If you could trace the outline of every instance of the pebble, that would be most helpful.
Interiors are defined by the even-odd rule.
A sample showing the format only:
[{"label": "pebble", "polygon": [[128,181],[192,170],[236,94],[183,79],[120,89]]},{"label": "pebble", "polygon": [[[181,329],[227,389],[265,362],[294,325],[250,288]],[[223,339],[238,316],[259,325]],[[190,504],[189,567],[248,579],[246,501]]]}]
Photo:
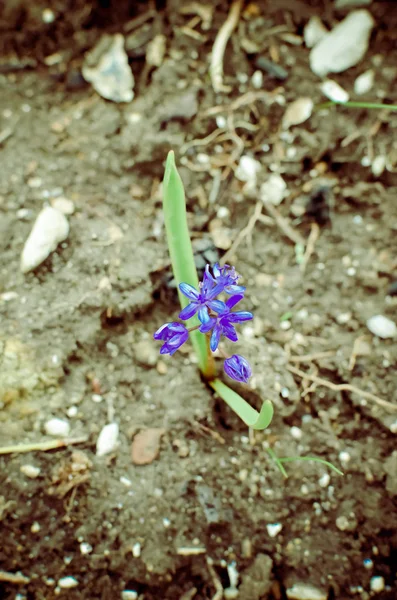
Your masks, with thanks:
[{"label": "pebble", "polygon": [[383,339],[394,338],[397,334],[397,326],[393,321],[386,317],[382,315],[375,315],[367,320],[367,326],[371,333]]},{"label": "pebble", "polygon": [[90,554],[92,552],[93,548],[90,544],[86,542],[82,542],[80,545],[80,550],[81,554],[86,555]]},{"label": "pebble", "polygon": [[128,62],[128,57],[124,48],[124,38],[122,34],[116,34],[112,36],[108,35],[104,35],[93,49],[86,55],[82,71],[83,76],[85,80],[92,84],[97,93],[104,98],[118,103],[123,102],[130,102],[134,97],[133,86],[134,88],[134,78]]},{"label": "pebble", "polygon": [[375,74],[373,70],[369,69],[357,77],[354,83],[354,90],[355,94],[359,95],[363,95],[369,92],[373,88]]},{"label": "pebble", "polygon": [[142,430],[138,433],[135,436],[132,443],[131,452],[132,462],[137,465],[144,465],[152,463],[159,455],[161,438],[165,434],[166,430],[163,428],[148,428]]},{"label": "pebble", "polygon": [[261,185],[260,192],[260,199],[264,202],[268,202],[276,206],[278,206],[286,196],[287,185],[283,178],[278,174],[275,173],[270,176],[266,182]]},{"label": "pebble", "polygon": [[52,207],[46,206],[39,214],[25,243],[22,253],[20,266],[22,273],[28,273],[38,266],[56,249],[58,245],[68,237],[69,231],[69,224],[64,214]]},{"label": "pebble", "polygon": [[325,77],[329,72],[339,73],[359,63],[362,59],[367,51],[370,37],[372,29],[375,23],[371,14],[366,9],[360,9],[352,12],[332,30],[328,33],[315,45],[310,54],[310,67],[313,72],[320,77]]},{"label": "pebble", "polygon": [[100,457],[110,453],[114,451],[118,444],[119,428],[118,424],[113,422],[104,426],[101,431],[98,437],[96,447],[96,455]]},{"label": "pebble", "polygon": [[70,426],[68,421],[62,419],[56,418],[52,418],[45,423],[44,427],[46,434],[56,437],[67,437],[70,432]]},{"label": "pebble", "polygon": [[328,31],[318,16],[312,16],[307,23],[304,29],[303,35],[306,47],[311,48],[315,46],[328,32]]},{"label": "pebble", "polygon": [[71,589],[77,587],[79,584],[76,578],[72,576],[67,576],[60,579],[59,578],[57,585],[62,589]]},{"label": "pebble", "polygon": [[343,103],[349,101],[349,94],[336,82],[332,80],[326,80],[320,85],[321,90],[326,97],[335,102],[341,102]]},{"label": "pebble", "polygon": [[69,199],[65,197],[60,196],[52,200],[51,203],[52,207],[59,211],[60,212],[65,215],[71,215],[74,213],[75,207],[73,202]]},{"label": "pebble", "polygon": [[377,155],[373,160],[371,164],[371,168],[372,174],[376,177],[380,177],[384,171],[386,166],[386,156],[382,155]]},{"label": "pebble", "polygon": [[41,470],[40,468],[30,464],[23,464],[25,465],[21,465],[20,470],[22,473],[31,479],[36,479],[40,474]]},{"label": "pebble", "polygon": [[292,426],[290,430],[290,433],[292,437],[296,440],[300,440],[302,437],[302,431],[299,427],[293,426]]},{"label": "pebble", "polygon": [[138,598],[138,592],[137,592],[133,590],[123,590],[121,594],[121,596],[122,600],[137,600]]},{"label": "pebble", "polygon": [[328,473],[324,473],[319,480],[319,483],[320,487],[324,488],[328,487],[328,486],[330,482],[330,476]]},{"label": "pebble", "polygon": [[251,78],[251,82],[253,87],[256,89],[262,89],[263,85],[263,81],[264,79],[262,71],[258,70],[256,70],[253,74]]},{"label": "pebble", "polygon": [[266,72],[269,76],[279,80],[284,81],[288,76],[288,72],[280,65],[271,61],[263,56],[259,56],[255,62],[255,66],[260,69]]},{"label": "pebble", "polygon": [[343,515],[336,518],[336,526],[340,531],[344,531],[349,530],[349,521],[346,516],[343,516]]},{"label": "pebble", "polygon": [[307,583],[299,583],[294,584],[286,590],[286,593],[288,600],[327,600],[328,594],[319,589],[312,585]]},{"label": "pebble", "polygon": [[257,174],[261,168],[261,164],[255,159],[247,155],[243,155],[240,159],[238,166],[235,173],[236,178],[243,182],[249,182],[256,183]]},{"label": "pebble", "polygon": [[294,101],[288,106],[286,110],[282,121],[282,125],[283,129],[287,129],[292,126],[300,124],[306,121],[311,116],[314,104],[312,99],[308,97],[301,97]]},{"label": "pebble", "polygon": [[141,365],[151,367],[156,366],[159,357],[158,352],[158,347],[157,349],[151,340],[143,340],[135,344],[134,349],[135,358]]},{"label": "pebble", "polygon": [[138,558],[141,556],[141,544],[138,542],[134,544],[132,548],[132,553],[133,557]]},{"label": "pebble", "polygon": [[381,576],[375,576],[370,579],[370,588],[372,592],[378,593],[382,592],[385,588],[385,581],[383,577]]},{"label": "pebble", "polygon": [[267,524],[266,527],[269,537],[273,538],[277,536],[281,531],[283,526],[282,525],[281,523],[275,523],[271,524]]},{"label": "pebble", "polygon": [[363,561],[363,565],[365,569],[370,570],[373,568],[374,564],[372,560],[373,559],[367,558],[366,557]]}]

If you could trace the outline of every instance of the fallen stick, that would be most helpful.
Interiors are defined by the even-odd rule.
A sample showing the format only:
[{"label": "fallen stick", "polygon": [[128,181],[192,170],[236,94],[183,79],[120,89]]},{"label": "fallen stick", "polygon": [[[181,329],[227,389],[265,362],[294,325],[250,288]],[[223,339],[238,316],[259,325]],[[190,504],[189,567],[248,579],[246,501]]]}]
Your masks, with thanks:
[{"label": "fallen stick", "polygon": [[70,445],[74,445],[82,443],[87,442],[88,437],[82,437],[78,438],[70,438],[51,440],[40,442],[7,446],[3,447],[0,447],[0,455],[3,455],[15,453],[24,453],[36,451],[47,451],[60,448],[66,447]]},{"label": "fallen stick", "polygon": [[238,22],[242,6],[243,0],[235,0],[232,4],[227,18],[217,34],[212,50],[210,69],[210,73],[212,85],[215,92],[226,92],[230,91],[230,87],[223,85],[223,60],[226,47],[230,37]]}]

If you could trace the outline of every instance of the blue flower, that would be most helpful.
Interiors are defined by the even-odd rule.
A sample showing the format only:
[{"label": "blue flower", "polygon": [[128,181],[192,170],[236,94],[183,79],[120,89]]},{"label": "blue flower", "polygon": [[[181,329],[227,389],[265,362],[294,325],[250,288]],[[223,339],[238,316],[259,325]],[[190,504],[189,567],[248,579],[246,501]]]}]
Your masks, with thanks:
[{"label": "blue flower", "polygon": [[208,308],[218,313],[224,306],[224,303],[215,299],[223,290],[221,285],[215,284],[205,271],[203,281],[200,285],[200,291],[197,291],[192,285],[185,283],[181,283],[179,286],[180,291],[191,301],[179,314],[179,318],[183,320],[187,320],[194,316],[197,312],[199,320],[203,323],[207,321],[209,317],[208,312]]},{"label": "blue flower", "polygon": [[233,379],[243,383],[247,383],[252,374],[251,368],[248,362],[245,358],[240,355],[234,354],[229,358],[225,359],[224,364],[224,370],[227,375]]},{"label": "blue flower", "polygon": [[155,340],[161,340],[165,342],[160,350],[160,354],[168,354],[173,355],[176,351],[179,348],[188,340],[189,333],[185,326],[181,323],[175,322],[167,323],[163,325],[155,332],[153,336]]},{"label": "blue flower", "polygon": [[219,313],[217,317],[210,317],[207,312],[207,315],[198,331],[202,333],[207,333],[212,330],[210,342],[210,347],[213,352],[217,349],[221,335],[223,335],[233,342],[237,341],[238,337],[233,324],[251,320],[253,317],[252,313],[245,311],[230,312],[235,305],[243,299],[243,294],[237,294],[227,299],[225,303],[219,303],[224,305],[224,307],[219,306],[219,308],[215,311]]},{"label": "blue flower", "polygon": [[217,286],[221,286],[223,291],[230,295],[237,294],[242,294],[245,292],[246,288],[243,286],[236,285],[239,278],[239,275],[235,273],[235,268],[230,266],[226,264],[222,267],[220,267],[219,263],[215,263],[212,269],[212,276],[209,269],[209,265],[206,265],[205,272],[208,278],[212,280]]}]

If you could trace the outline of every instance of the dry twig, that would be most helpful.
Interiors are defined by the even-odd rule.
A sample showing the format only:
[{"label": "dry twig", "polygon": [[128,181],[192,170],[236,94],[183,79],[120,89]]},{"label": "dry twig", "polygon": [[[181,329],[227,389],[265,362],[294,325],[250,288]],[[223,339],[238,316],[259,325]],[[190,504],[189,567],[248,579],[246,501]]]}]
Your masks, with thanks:
[{"label": "dry twig", "polygon": [[47,451],[66,447],[70,445],[74,445],[87,442],[88,437],[82,437],[78,438],[70,438],[51,440],[40,442],[7,446],[3,447],[0,447],[0,455],[3,455],[15,453],[24,453],[36,451]]},{"label": "dry twig", "polygon": [[30,582],[30,578],[29,578],[25,576],[20,573],[13,573],[4,571],[0,571],[0,581],[5,582],[17,584],[26,584]]},{"label": "dry twig", "polygon": [[247,237],[250,241],[252,238],[252,232],[258,220],[267,224],[273,224],[273,220],[268,220],[261,214],[262,208],[262,203],[258,201],[255,207],[254,214],[250,218],[247,224],[239,233],[233,243],[231,247],[225,254],[222,258],[220,262],[224,264],[228,261],[229,257],[233,255],[244,238]]},{"label": "dry twig", "polygon": [[212,579],[216,592],[214,596],[213,595],[212,600],[222,600],[223,598],[223,587],[221,582],[213,566],[213,561],[210,557],[206,556],[207,566]]},{"label": "dry twig", "polygon": [[312,223],[311,230],[308,238],[305,252],[300,267],[302,274],[304,274],[308,263],[312,254],[313,254],[315,245],[319,237],[320,231],[320,226],[316,223]]},{"label": "dry twig", "polygon": [[223,60],[226,47],[229,39],[239,20],[243,0],[235,0],[232,4],[227,18],[217,34],[212,50],[210,73],[212,85],[215,92],[226,92],[230,91],[230,87],[223,85]]},{"label": "dry twig", "polygon": [[346,391],[357,394],[364,398],[372,401],[378,405],[392,412],[397,412],[397,405],[388,402],[369,392],[364,391],[350,384],[335,384],[319,377],[307,373],[290,365],[286,368],[294,374],[302,378],[313,382],[320,386],[326,387],[335,391]]},{"label": "dry twig", "polygon": [[275,221],[282,232],[295,244],[305,246],[305,241],[301,234],[292,228],[284,217],[282,217],[275,207],[270,202],[263,202],[264,205],[267,211]]},{"label": "dry twig", "polygon": [[304,355],[290,356],[289,359],[292,362],[296,363],[307,362],[311,362],[318,359],[330,357],[335,355],[336,350],[329,350],[331,351],[326,351],[309,354]]}]

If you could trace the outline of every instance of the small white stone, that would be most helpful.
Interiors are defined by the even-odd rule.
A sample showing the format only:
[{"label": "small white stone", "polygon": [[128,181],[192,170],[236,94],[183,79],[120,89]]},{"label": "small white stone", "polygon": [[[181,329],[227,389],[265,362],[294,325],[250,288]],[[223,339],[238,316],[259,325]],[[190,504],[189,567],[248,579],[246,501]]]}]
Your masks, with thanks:
[{"label": "small white stone", "polygon": [[167,528],[171,525],[171,523],[170,519],[166,518],[163,518],[162,523],[163,521],[163,525],[166,529]]},{"label": "small white stone", "polygon": [[279,174],[273,173],[275,174],[271,174],[267,181],[261,185],[260,192],[260,199],[264,202],[268,202],[276,206],[278,206],[286,196],[287,185],[283,178]]},{"label": "small white stone", "polygon": [[103,399],[103,396],[99,394],[92,394],[91,398],[93,402],[97,403],[101,403]]},{"label": "small white stone", "polygon": [[60,196],[52,200],[51,203],[52,207],[59,211],[65,215],[71,215],[73,214],[75,209],[74,204],[71,200],[65,197]]},{"label": "small white stone", "polygon": [[328,594],[315,587],[310,584],[304,583],[299,583],[294,584],[286,590],[286,593],[288,600],[327,600]]},{"label": "small white stone", "polygon": [[262,71],[258,70],[256,70],[253,74],[251,80],[252,86],[256,89],[262,89],[263,85],[263,81],[264,79]]},{"label": "small white stone", "polygon": [[332,80],[326,80],[320,85],[321,90],[326,97],[335,102],[341,102],[343,103],[349,101],[349,94],[336,82]]},{"label": "small white stone", "polygon": [[273,538],[275,537],[281,532],[282,528],[282,524],[280,523],[275,523],[271,524],[267,524],[266,527],[269,537]]},{"label": "small white stone", "polygon": [[371,578],[370,583],[370,588],[372,592],[378,593],[383,591],[385,587],[385,582],[383,577],[381,576],[375,576]]},{"label": "small white stone", "polygon": [[319,480],[319,483],[320,487],[324,488],[328,487],[328,486],[330,482],[330,476],[328,473],[324,473]]},{"label": "small white stone", "polygon": [[341,531],[346,531],[349,527],[349,521],[346,516],[343,516],[343,515],[336,518],[336,527]]},{"label": "small white stone", "polygon": [[123,590],[121,594],[121,596],[122,600],[137,600],[138,598],[138,594],[136,591],[132,590]]},{"label": "small white stone", "polygon": [[367,558],[363,560],[363,565],[367,570],[371,570],[373,568],[374,564],[372,560],[373,559]]},{"label": "small white stone", "polygon": [[32,479],[36,479],[39,475],[41,471],[41,469],[40,468],[33,465],[27,464],[23,464],[25,465],[21,465],[20,470],[23,474]]},{"label": "small white stone", "polygon": [[46,434],[56,437],[67,437],[70,432],[70,426],[68,421],[58,418],[54,418],[47,421],[44,426]]},{"label": "small white stone", "polygon": [[296,440],[300,440],[302,437],[302,431],[299,427],[293,426],[292,426],[290,430],[291,436]]},{"label": "small white stone", "polygon": [[397,326],[393,321],[382,315],[376,315],[367,320],[367,326],[371,333],[383,339],[394,338],[397,334]]},{"label": "small white stone", "polygon": [[282,129],[287,129],[292,126],[300,124],[306,121],[311,116],[313,109],[314,104],[312,99],[308,97],[301,97],[289,104],[287,108],[283,117],[282,124]]},{"label": "small white stone", "polygon": [[132,553],[133,557],[138,558],[141,556],[141,544],[138,542],[134,544],[132,548]]},{"label": "small white stone", "polygon": [[75,578],[71,576],[67,576],[58,580],[58,581],[57,585],[62,589],[71,589],[77,587],[79,584],[76,578]]},{"label": "small white stone", "polygon": [[90,554],[91,553],[93,549],[91,545],[90,544],[86,542],[82,542],[80,545],[80,550],[81,554],[86,555]]},{"label": "small white stone", "polygon": [[351,458],[350,454],[346,451],[341,451],[339,454],[339,458],[341,462],[347,464],[351,459]]},{"label": "small white stone", "polygon": [[75,417],[78,413],[78,409],[77,406],[72,406],[68,408],[66,412],[68,417],[71,418]]},{"label": "small white stone", "polygon": [[38,533],[41,529],[41,528],[40,524],[36,521],[31,526],[31,532],[34,533]]},{"label": "small white stone", "polygon": [[376,177],[380,177],[384,171],[386,166],[386,156],[382,155],[379,155],[374,158],[372,162],[371,167],[372,174]]},{"label": "small white stone", "polygon": [[243,182],[256,182],[257,174],[261,168],[261,164],[255,159],[247,155],[243,155],[240,159],[239,164],[236,170],[235,174],[236,178]]},{"label": "small white stone", "polygon": [[126,477],[122,476],[120,478],[120,483],[127,487],[131,487],[132,483],[131,480]]},{"label": "small white stone", "polygon": [[53,23],[55,20],[55,15],[53,11],[51,9],[47,8],[42,11],[42,19],[44,23],[49,24]]},{"label": "small white stone", "polygon": [[310,56],[310,66],[312,71],[321,78],[331,72],[336,73],[342,72],[360,62],[367,51],[371,32],[375,23],[373,17],[367,10],[361,9],[352,12],[333,29],[322,38],[311,51]]},{"label": "small white stone", "polygon": [[68,237],[69,231],[69,225],[65,216],[57,210],[47,205],[39,214],[35,222],[23,249],[21,259],[21,272],[26,273],[34,269],[38,266],[56,249],[58,245]]},{"label": "small white stone", "polygon": [[118,444],[119,428],[117,423],[111,423],[104,426],[99,435],[96,446],[96,456],[103,456],[112,452],[115,450]]},{"label": "small white stone", "polygon": [[[128,62],[128,56],[124,48],[124,38],[121,33],[101,39],[93,50],[87,54],[82,69],[82,73],[85,80],[91,83],[97,93],[104,98],[118,103],[123,102],[130,102],[134,97],[133,86],[134,88],[134,78]],[[107,38],[110,42],[108,48],[102,54],[101,51]],[[101,54],[98,61],[97,54]],[[93,67],[93,62],[97,62]]]},{"label": "small white stone", "polygon": [[225,128],[227,123],[226,118],[222,115],[218,115],[216,118],[216,123],[218,128],[222,129]]},{"label": "small white stone", "polygon": [[303,33],[305,44],[308,48],[313,48],[328,32],[328,31],[318,16],[312,16],[309,20],[304,29]]},{"label": "small white stone", "polygon": [[354,90],[355,94],[359,95],[363,95],[369,92],[373,88],[375,74],[373,70],[369,69],[361,74],[357,77],[354,83]]}]

